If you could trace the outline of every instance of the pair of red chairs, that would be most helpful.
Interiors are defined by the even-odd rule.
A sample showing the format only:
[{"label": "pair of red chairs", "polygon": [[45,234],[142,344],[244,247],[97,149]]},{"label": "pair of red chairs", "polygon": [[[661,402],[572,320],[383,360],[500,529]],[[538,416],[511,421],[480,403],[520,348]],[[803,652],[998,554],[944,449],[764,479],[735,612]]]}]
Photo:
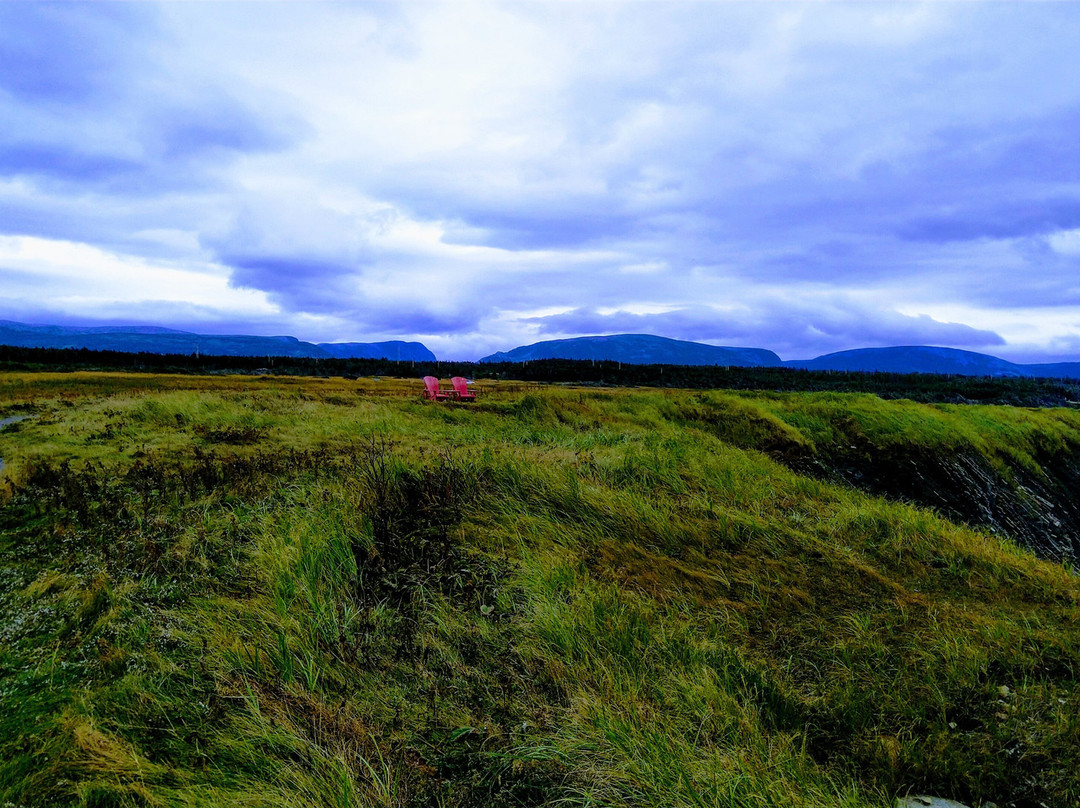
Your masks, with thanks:
[{"label": "pair of red chairs", "polygon": [[429,400],[442,401],[452,400],[457,401],[474,401],[476,397],[474,393],[468,390],[466,378],[460,377],[452,377],[451,382],[453,389],[449,391],[444,391],[440,388],[438,378],[427,375],[424,379],[425,386],[424,397]]}]

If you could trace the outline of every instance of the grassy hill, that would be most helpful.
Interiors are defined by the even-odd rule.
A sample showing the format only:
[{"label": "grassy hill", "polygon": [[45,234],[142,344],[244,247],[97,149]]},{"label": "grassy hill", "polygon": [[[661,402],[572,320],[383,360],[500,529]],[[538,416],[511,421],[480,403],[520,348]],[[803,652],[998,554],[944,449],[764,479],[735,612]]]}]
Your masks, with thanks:
[{"label": "grassy hill", "polygon": [[869,395],[581,389],[487,382],[474,406],[424,403],[418,381],[84,374],[0,374],[0,417],[29,416],[0,432],[0,804],[110,806],[889,806],[898,793],[930,793],[974,804],[1067,807],[1080,804],[1080,584],[1063,543],[1058,561],[1041,559],[1024,547],[1023,512],[996,534],[948,520],[917,505],[919,487],[890,488],[891,470],[961,456],[984,491],[1053,512],[1080,453],[1080,412],[886,402]]}]

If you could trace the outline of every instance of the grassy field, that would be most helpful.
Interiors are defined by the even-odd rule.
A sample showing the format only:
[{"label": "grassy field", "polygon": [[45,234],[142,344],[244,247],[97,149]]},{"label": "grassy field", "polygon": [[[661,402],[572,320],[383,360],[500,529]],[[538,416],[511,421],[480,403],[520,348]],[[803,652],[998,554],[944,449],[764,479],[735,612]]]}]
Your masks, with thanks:
[{"label": "grassy field", "polygon": [[1080,802],[1080,580],[1066,564],[1042,561],[1006,540],[946,521],[933,513],[795,473],[784,457],[843,443],[856,430],[883,458],[896,443],[940,452],[962,444],[1003,469],[1030,469],[1080,447],[1080,412],[918,404],[863,395],[583,389],[489,382],[474,405],[425,403],[417,380],[0,373],[0,417],[27,416],[0,433],[0,806],[170,806],[890,806],[897,795],[925,792],[981,805],[1070,808]]}]

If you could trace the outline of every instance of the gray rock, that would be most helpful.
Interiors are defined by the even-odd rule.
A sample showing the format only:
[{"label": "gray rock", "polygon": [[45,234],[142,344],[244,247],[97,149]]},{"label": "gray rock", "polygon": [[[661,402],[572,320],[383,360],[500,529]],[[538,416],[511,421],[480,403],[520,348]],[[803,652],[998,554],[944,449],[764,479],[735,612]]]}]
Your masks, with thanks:
[{"label": "gray rock", "polygon": [[951,800],[942,798],[919,795],[898,798],[896,802],[896,808],[970,808],[962,803]]}]

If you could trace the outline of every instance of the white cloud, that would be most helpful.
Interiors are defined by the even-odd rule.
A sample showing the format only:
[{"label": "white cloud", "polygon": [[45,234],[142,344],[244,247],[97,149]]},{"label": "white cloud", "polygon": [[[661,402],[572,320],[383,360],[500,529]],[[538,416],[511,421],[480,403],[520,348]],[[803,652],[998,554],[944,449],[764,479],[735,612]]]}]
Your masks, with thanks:
[{"label": "white cloud", "polygon": [[[748,323],[772,323],[773,310],[800,302],[834,313],[832,339],[852,341],[882,333],[960,334],[897,314],[967,324],[1032,345],[1074,333],[1080,215],[1073,135],[1080,120],[1076,48],[1080,15],[1075,6],[967,4],[518,3],[332,4],[165,4],[153,7],[153,20],[80,45],[124,57],[91,99],[0,97],[0,235],[6,233],[0,266],[6,303],[49,300],[81,316],[188,305],[222,321],[276,323],[303,338],[356,339],[421,336],[447,355],[494,350],[537,335],[536,311],[594,311],[656,317],[695,306]],[[81,52],[43,54],[58,75],[84,76]],[[856,317],[836,300],[858,301]],[[873,320],[896,325],[875,332]]]},{"label": "white cloud", "polygon": [[279,311],[262,291],[230,288],[228,268],[211,265],[194,266],[188,262],[179,265],[148,261],[138,256],[116,254],[84,244],[20,236],[0,236],[0,277],[3,281],[0,294],[9,311],[23,302],[27,309],[37,309],[46,304],[51,308],[84,316],[92,316],[104,306],[113,312],[126,311],[141,318],[145,306],[178,303],[224,314],[246,317],[271,315]]},{"label": "white cloud", "polygon": [[1062,255],[1069,256],[1080,256],[1080,228],[1069,230],[1061,230],[1050,234],[1047,238],[1048,243],[1054,251]]},{"label": "white cloud", "polygon": [[1038,353],[1037,345],[1050,345],[1057,340],[1080,334],[1080,306],[1030,307],[1007,309],[992,309],[958,303],[944,304],[922,304],[916,308],[900,307],[900,313],[911,316],[925,315],[941,321],[962,322],[977,328],[990,329],[1000,334],[1008,344],[993,351],[1005,358],[1019,357],[1018,361],[1025,361]]}]

